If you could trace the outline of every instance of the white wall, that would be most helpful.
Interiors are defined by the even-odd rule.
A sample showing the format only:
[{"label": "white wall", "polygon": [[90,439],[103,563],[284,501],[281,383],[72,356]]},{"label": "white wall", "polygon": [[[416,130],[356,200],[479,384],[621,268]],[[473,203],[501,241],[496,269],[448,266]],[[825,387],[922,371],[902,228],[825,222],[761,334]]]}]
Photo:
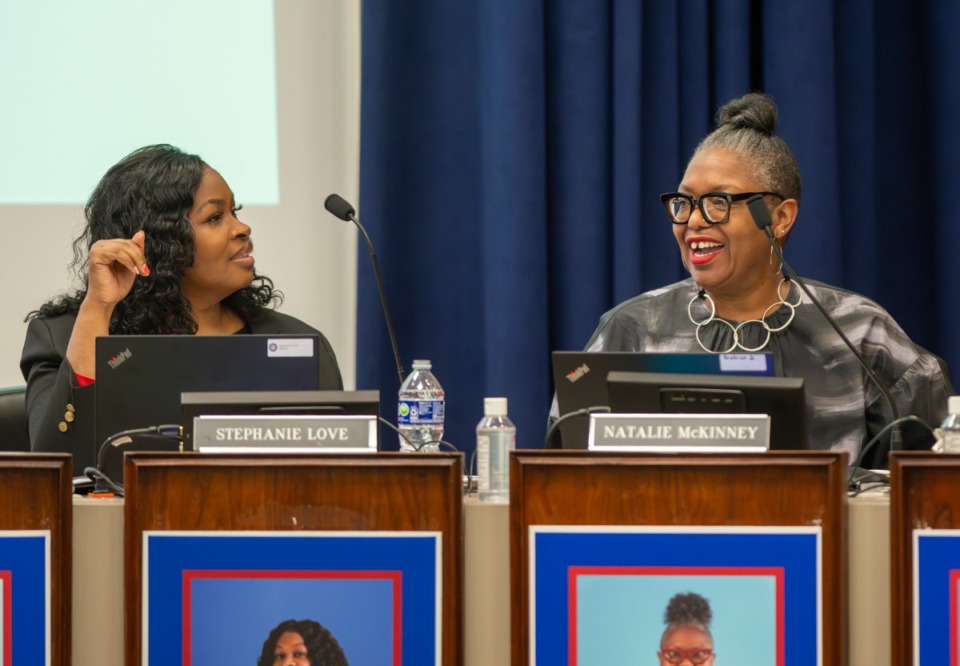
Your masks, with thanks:
[{"label": "white wall", "polygon": [[[271,277],[286,297],[281,310],[307,321],[327,334],[337,354],[347,388],[355,388],[356,229],[352,225],[338,220],[322,209],[325,195],[335,191],[356,204],[359,175],[360,8],[359,0],[275,0],[279,140],[280,204],[276,206],[244,206],[244,219],[253,229],[258,271]],[[0,206],[0,226],[5,232],[0,247],[0,262],[5,316],[0,322],[0,386],[24,383],[18,367],[25,329],[24,318],[29,311],[70,285],[67,265],[72,257],[71,242],[83,224],[82,205]],[[238,105],[243,103],[242,89],[229,95]],[[211,164],[222,171],[229,181],[230,165]],[[90,174],[92,187],[102,174]],[[222,38],[212,26],[211,38]],[[243,202],[243,192],[237,191],[237,200]],[[243,3],[236,3],[236,11],[242,11]]]}]

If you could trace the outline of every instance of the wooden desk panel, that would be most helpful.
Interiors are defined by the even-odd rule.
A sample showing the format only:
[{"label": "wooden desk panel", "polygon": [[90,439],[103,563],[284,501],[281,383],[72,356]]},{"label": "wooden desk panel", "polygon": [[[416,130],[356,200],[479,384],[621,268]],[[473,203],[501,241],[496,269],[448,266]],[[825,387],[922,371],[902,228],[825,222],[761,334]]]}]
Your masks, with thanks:
[{"label": "wooden desk panel", "polygon": [[143,533],[147,531],[308,531],[312,530],[373,531],[420,531],[441,533],[440,580],[442,586],[440,651],[443,664],[462,664],[462,581],[463,553],[462,512],[462,455],[449,453],[356,455],[352,454],[178,454],[134,453],[125,457],[125,574],[126,664],[141,664],[142,577]]},{"label": "wooden desk panel", "polygon": [[71,638],[71,625],[72,559],[71,552],[73,523],[71,498],[72,488],[72,458],[67,454],[35,454],[12,453],[0,455],[0,530],[41,530],[50,532],[50,627],[51,635],[50,658],[53,664],[66,664],[70,662]]},{"label": "wooden desk panel", "polygon": [[846,598],[842,558],[846,525],[844,502],[847,470],[845,452],[771,452],[735,455],[702,453],[671,454],[568,451],[518,451],[511,458],[511,570],[515,576],[512,585],[512,665],[519,666],[529,663],[530,559],[529,525],[754,526],[819,526],[822,530],[822,609],[821,632],[823,664],[839,666],[846,661]]},{"label": "wooden desk panel", "polygon": [[[101,500],[74,497],[73,564],[73,596],[77,610],[73,618],[73,663],[77,666],[123,666],[123,588],[122,584],[123,540],[123,499]],[[510,663],[509,504],[483,504],[469,496],[463,503],[465,554],[464,662],[466,666],[486,666]],[[890,603],[889,496],[879,491],[848,500],[848,559],[846,565],[849,596],[848,611],[850,666],[891,666],[890,643],[887,632],[890,625]]]}]

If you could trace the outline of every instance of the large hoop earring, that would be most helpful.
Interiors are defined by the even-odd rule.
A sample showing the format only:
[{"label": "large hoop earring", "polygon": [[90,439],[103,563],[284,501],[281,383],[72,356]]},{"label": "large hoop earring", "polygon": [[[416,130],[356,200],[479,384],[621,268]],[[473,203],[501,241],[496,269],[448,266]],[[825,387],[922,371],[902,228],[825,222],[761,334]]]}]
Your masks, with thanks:
[{"label": "large hoop earring", "polygon": [[[783,271],[783,263],[782,259],[779,263],[779,267],[774,271],[774,274],[781,274]],[[769,262],[772,267],[773,264],[773,258],[774,256],[773,247],[771,244],[770,251],[770,260]],[[783,249],[780,245],[780,252],[782,256]]]}]

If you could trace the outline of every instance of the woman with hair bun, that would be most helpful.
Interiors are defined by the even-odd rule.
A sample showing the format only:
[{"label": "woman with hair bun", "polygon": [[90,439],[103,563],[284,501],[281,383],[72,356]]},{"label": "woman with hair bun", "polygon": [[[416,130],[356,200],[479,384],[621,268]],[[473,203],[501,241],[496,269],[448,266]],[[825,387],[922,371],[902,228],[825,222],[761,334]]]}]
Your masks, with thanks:
[{"label": "woman with hair bun", "polygon": [[707,599],[694,592],[675,594],[670,600],[664,614],[665,629],[661,638],[658,656],[661,666],[713,665],[716,657],[713,640],[709,626],[713,616]]},{"label": "woman with hair bun", "polygon": [[[804,378],[811,446],[849,451],[851,464],[866,443],[895,418],[880,390],[806,294],[785,276],[766,234],[758,228],[747,207],[747,200],[759,195],[771,214],[773,238],[782,250],[795,230],[801,199],[801,180],[798,162],[786,142],[775,133],[778,116],[774,102],[762,93],[750,93],[728,103],[719,110],[716,128],[696,147],[677,190],[660,196],[690,278],[632,298],[604,314],[586,349],[590,351],[692,352],[730,353],[771,352],[783,376]],[[914,415],[929,425],[939,424],[946,414],[947,398],[953,391],[941,360],[913,343],[891,316],[874,301],[840,288],[810,280],[805,283],[889,392],[899,416]]]}]

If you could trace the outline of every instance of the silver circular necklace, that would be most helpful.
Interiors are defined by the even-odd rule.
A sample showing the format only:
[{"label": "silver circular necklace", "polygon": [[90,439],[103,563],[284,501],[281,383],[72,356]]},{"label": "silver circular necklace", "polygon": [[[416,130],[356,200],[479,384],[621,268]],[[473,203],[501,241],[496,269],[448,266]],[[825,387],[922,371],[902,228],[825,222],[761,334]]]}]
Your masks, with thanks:
[{"label": "silver circular necklace", "polygon": [[[765,309],[760,319],[747,320],[739,323],[735,326],[726,320],[716,316],[716,305],[712,298],[703,289],[699,289],[698,293],[692,297],[688,305],[688,316],[690,320],[696,327],[695,337],[701,348],[710,353],[731,353],[738,349],[750,353],[758,352],[765,348],[769,342],[772,334],[785,330],[792,322],[795,316],[796,308],[801,303],[802,297],[799,293],[796,303],[791,303],[780,295],[783,285],[787,283],[787,298],[790,292],[790,280],[785,275],[778,285],[778,300]],[[715,321],[730,328],[733,336],[733,342],[729,348],[721,351],[710,349],[704,344],[701,338],[701,328]],[[746,347],[741,340],[741,331],[747,324],[758,324],[765,330],[766,334],[761,343],[755,347]],[[765,320],[768,315],[776,311],[781,307],[789,308],[789,315],[785,323],[775,328],[770,326]],[[707,317],[699,321],[694,316],[693,307],[695,303],[699,303],[707,312]]]}]

